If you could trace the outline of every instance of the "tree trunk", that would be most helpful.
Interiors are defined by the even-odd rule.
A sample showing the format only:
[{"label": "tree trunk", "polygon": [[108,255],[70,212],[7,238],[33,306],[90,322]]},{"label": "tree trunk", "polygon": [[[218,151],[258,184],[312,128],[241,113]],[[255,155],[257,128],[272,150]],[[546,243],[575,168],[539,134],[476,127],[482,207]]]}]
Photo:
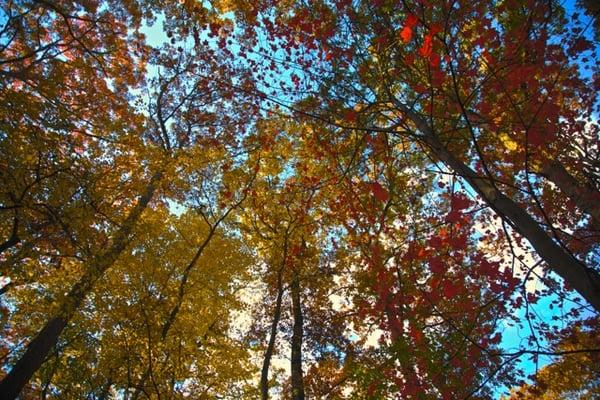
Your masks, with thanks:
[{"label": "tree trunk", "polygon": [[517,203],[505,195],[492,184],[489,178],[479,176],[468,166],[452,154],[442,143],[439,138],[424,120],[411,111],[405,111],[422,133],[421,139],[428,145],[437,157],[467,181],[488,204],[492,208],[501,216],[511,222],[518,233],[528,240],[537,253],[548,265],[550,269],[561,277],[567,285],[574,289],[594,307],[596,311],[600,311],[600,275],[594,270],[586,266],[550,237],[542,227]]},{"label": "tree trunk", "polygon": [[277,294],[276,301],[268,345],[264,356],[260,379],[261,399],[263,400],[267,400],[269,396],[268,393],[269,388],[268,381],[268,375],[270,366],[270,362],[273,354],[275,344],[278,325],[281,315],[282,298],[284,293],[282,280],[283,270],[279,270],[277,278]]},{"label": "tree trunk", "polygon": [[592,225],[596,230],[600,230],[600,193],[580,184],[564,167],[560,162],[553,160],[547,167],[542,170],[542,175],[552,182],[577,205],[579,209],[592,217]]},{"label": "tree trunk", "polygon": [[142,213],[151,200],[156,190],[157,183],[162,178],[162,173],[158,171],[152,178],[138,202],[133,208],[117,232],[111,245],[106,251],[92,258],[80,280],[74,285],[65,297],[57,313],[52,317],[48,321],[36,336],[30,342],[25,352],[0,383],[0,400],[14,400],[36,371],[40,368],[49,352],[57,342],[60,335],[96,282],[115,261],[126,247],[131,239],[131,234]]},{"label": "tree trunk", "polygon": [[300,286],[298,272],[295,270],[291,286],[292,308],[294,321],[291,348],[291,373],[292,395],[292,400],[304,400],[305,397],[303,385],[302,358],[303,323],[303,317],[301,305]]}]

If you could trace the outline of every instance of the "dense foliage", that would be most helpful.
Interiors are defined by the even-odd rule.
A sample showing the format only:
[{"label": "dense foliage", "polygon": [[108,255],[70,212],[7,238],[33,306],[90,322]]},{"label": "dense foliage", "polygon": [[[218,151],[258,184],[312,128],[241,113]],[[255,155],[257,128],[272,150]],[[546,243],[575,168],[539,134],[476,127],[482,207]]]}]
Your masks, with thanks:
[{"label": "dense foliage", "polygon": [[0,399],[282,398],[301,399],[489,399],[505,394],[513,398],[594,398],[598,393],[598,315],[600,308],[600,151],[597,11],[590,2],[491,0],[355,0],[307,1],[0,0]]}]

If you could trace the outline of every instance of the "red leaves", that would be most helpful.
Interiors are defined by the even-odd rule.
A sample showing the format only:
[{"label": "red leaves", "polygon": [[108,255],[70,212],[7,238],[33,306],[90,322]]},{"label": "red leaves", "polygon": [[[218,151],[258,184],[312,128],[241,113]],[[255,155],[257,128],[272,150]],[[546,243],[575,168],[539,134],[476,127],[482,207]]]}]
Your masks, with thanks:
[{"label": "red leaves", "polygon": [[419,49],[419,53],[423,58],[427,58],[431,67],[437,69],[440,63],[441,59],[438,54],[433,53],[433,42],[434,36],[442,31],[441,25],[436,24],[432,24],[429,29],[429,33],[424,37],[423,43]]},{"label": "red leaves", "polygon": [[439,66],[441,60],[439,55],[437,54],[431,54],[429,58],[430,65],[431,67],[436,68]]},{"label": "red leaves", "polygon": [[444,272],[445,268],[445,267],[442,261],[439,257],[434,257],[430,259],[429,260],[429,267],[432,273],[435,274],[440,274]]},{"label": "red leaves", "polygon": [[389,198],[389,194],[387,190],[381,186],[382,185],[375,181],[369,184],[369,185],[374,197],[379,201],[383,203],[387,202]]},{"label": "red leaves", "polygon": [[407,43],[411,40],[413,32],[411,28],[407,27],[405,27],[401,30],[400,35],[400,37],[403,43]]},{"label": "red leaves", "polygon": [[442,32],[442,27],[438,24],[434,24],[436,23],[430,25],[430,31],[429,35],[432,36],[433,36],[441,32]]},{"label": "red leaves", "polygon": [[577,38],[579,39],[575,40],[571,47],[569,48],[569,52],[571,55],[575,55],[582,52],[593,49],[593,43],[584,38]]},{"label": "red leaves", "polygon": [[430,34],[425,36],[423,44],[419,50],[419,54],[423,57],[427,58],[431,56],[433,46],[432,45],[432,37]]},{"label": "red leaves", "polygon": [[406,19],[405,24],[406,27],[413,28],[415,27],[418,21],[418,18],[413,14],[409,14]]},{"label": "red leaves", "polygon": [[442,284],[442,291],[445,297],[448,298],[452,298],[456,296],[460,291],[461,288],[457,285],[452,283],[452,282],[445,280]]},{"label": "red leaves", "polygon": [[416,25],[418,21],[417,17],[413,14],[409,14],[406,19],[405,24],[399,35],[403,43],[406,44],[411,40],[413,34],[413,30]]},{"label": "red leaves", "polygon": [[410,328],[409,332],[415,343],[416,344],[418,345],[422,343],[423,341],[423,332],[417,328],[413,327]]},{"label": "red leaves", "polygon": [[472,202],[465,195],[461,194],[453,194],[451,201],[451,210],[446,217],[446,222],[454,223],[459,221],[463,216],[462,210],[466,209],[470,206]]},{"label": "red leaves", "polygon": [[466,248],[467,243],[467,239],[468,240],[466,235],[456,235],[449,239],[451,246],[455,249],[462,249]]}]

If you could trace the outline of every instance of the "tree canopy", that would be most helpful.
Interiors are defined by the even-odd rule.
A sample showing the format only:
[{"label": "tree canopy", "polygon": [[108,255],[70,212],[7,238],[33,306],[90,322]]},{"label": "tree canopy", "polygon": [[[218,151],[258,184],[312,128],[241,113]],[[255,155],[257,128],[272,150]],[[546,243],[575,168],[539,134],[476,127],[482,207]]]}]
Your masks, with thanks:
[{"label": "tree canopy", "polygon": [[269,399],[401,399],[592,398],[598,394],[600,283],[600,150],[597,10],[591,2],[491,0],[382,0],[274,1],[0,0],[0,399]]}]

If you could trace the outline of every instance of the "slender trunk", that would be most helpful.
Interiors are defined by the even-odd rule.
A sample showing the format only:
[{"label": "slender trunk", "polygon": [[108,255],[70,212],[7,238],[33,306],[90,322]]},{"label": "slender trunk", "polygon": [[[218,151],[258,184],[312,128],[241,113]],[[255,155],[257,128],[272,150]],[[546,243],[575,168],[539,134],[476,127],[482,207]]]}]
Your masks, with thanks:
[{"label": "slender trunk", "polygon": [[[198,249],[190,262],[189,262],[184,271],[179,285],[176,304],[171,310],[167,319],[163,324],[161,331],[161,341],[165,340],[180,310],[185,294],[185,288],[191,272],[196,265],[201,256],[213,237],[218,227],[228,214],[230,212],[226,212],[214,225],[210,227],[209,233]],[[137,400],[140,395],[142,390],[145,386],[147,380],[151,374],[150,368],[147,368],[141,378],[132,396],[132,400]]]},{"label": "slender trunk", "polygon": [[290,287],[292,300],[293,322],[294,320],[291,347],[291,373],[292,395],[292,400],[304,400],[305,397],[303,385],[302,356],[303,324],[303,317],[301,305],[300,286],[298,272],[295,271]]},{"label": "slender trunk", "polygon": [[20,242],[20,240],[17,235],[12,235],[11,237],[1,244],[0,245],[0,254],[12,247],[16,245]]},{"label": "slender trunk", "polygon": [[593,228],[600,231],[600,193],[585,186],[580,184],[564,167],[560,162],[554,160],[542,171],[542,175],[552,182],[565,194],[584,212],[591,216]]},{"label": "slender trunk", "polygon": [[260,379],[261,399],[263,400],[267,400],[269,387],[268,382],[268,375],[270,366],[270,362],[273,354],[278,326],[280,319],[283,294],[284,293],[282,280],[283,270],[279,270],[277,278],[277,294],[276,301],[268,345],[264,356]]},{"label": "slender trunk", "polygon": [[548,265],[550,269],[561,277],[570,287],[574,289],[594,307],[596,311],[600,311],[600,275],[592,269],[586,266],[550,237],[542,227],[517,203],[505,195],[493,185],[488,177],[480,177],[468,166],[460,160],[444,146],[437,135],[429,127],[426,122],[411,112],[406,113],[415,123],[423,135],[422,140],[428,145],[438,158],[466,180],[489,205],[501,216],[509,220],[513,225],[516,231],[528,240],[537,253]]},{"label": "slender trunk", "polygon": [[50,386],[53,378],[57,371],[58,367],[60,363],[60,356],[57,350],[54,355],[55,360],[48,377],[44,383],[42,387],[42,390],[40,394],[40,400],[45,400],[47,397]]},{"label": "slender trunk", "polygon": [[74,285],[65,297],[57,313],[52,317],[48,321],[36,336],[30,342],[25,352],[0,383],[0,400],[14,400],[33,375],[43,363],[49,352],[57,342],[60,335],[96,282],[116,260],[129,243],[134,226],[151,200],[156,190],[156,185],[162,176],[160,172],[154,175],[137,203],[133,208],[117,232],[111,245],[107,250],[92,258],[80,280]]}]

